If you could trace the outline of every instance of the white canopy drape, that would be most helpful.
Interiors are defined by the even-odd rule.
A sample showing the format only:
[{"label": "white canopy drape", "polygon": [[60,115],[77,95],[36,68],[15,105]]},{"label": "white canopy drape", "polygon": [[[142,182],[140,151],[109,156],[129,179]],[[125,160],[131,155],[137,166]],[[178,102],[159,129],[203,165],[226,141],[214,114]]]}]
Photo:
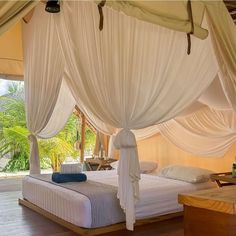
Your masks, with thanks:
[{"label": "white canopy drape", "polygon": [[188,56],[186,52],[186,35],[179,32],[173,31],[132,18],[108,8],[103,9],[105,19],[104,30],[100,32],[97,25],[99,18],[96,4],[89,2],[79,2],[69,1],[63,3],[63,11],[55,19],[64,56],[66,60],[69,76],[67,82],[79,107],[82,111],[86,110],[88,114],[92,114],[99,120],[117,128],[125,128],[117,136],[115,143],[117,148],[121,149],[121,157],[119,171],[119,188],[118,193],[121,204],[127,214],[127,228],[132,229],[134,220],[134,202],[138,197],[137,184],[139,177],[139,171],[135,138],[129,130],[143,128],[173,118],[194,101],[210,85],[217,73],[218,69],[211,53],[209,45],[209,38],[203,41],[196,38],[192,38],[192,53]]},{"label": "white canopy drape", "polygon": [[39,134],[47,126],[58,99],[58,95],[60,91],[62,78],[64,71],[64,60],[61,53],[57,36],[55,32],[55,28],[52,23],[52,15],[48,14],[44,14],[42,18],[42,12],[44,12],[44,6],[40,4],[36,9],[33,17],[29,23],[24,25],[24,58],[25,74],[24,78],[25,82],[25,96],[27,116],[27,125],[31,134],[29,138],[31,142],[30,167],[30,174],[36,174],[40,173],[39,157],[38,150],[37,137],[44,137]]},{"label": "white canopy drape", "polygon": [[189,116],[185,117],[177,118],[162,124],[158,125],[161,134],[174,144],[180,148],[195,155],[219,157],[224,155],[231,145],[235,142],[236,138],[236,120],[235,113],[231,110],[217,111],[207,107],[200,110]]},{"label": "white canopy drape", "polygon": [[224,5],[223,1],[218,2],[216,1],[207,1],[206,3],[207,21],[209,26],[210,36],[214,50],[218,63],[220,69],[219,76],[227,99],[232,108],[236,111],[236,95],[235,97],[236,89],[236,32],[236,28],[234,22],[228,12],[225,5]]},{"label": "white canopy drape", "polygon": [[212,83],[207,89],[200,97],[198,100],[200,102],[208,106],[217,110],[228,110],[232,109],[232,108],[227,99],[220,81],[219,77],[217,76]]},{"label": "white canopy drape", "polygon": [[[59,131],[63,129],[67,122],[68,118],[72,113],[75,107],[76,103],[67,85],[65,80],[63,78],[62,82],[57,101],[52,114],[47,124],[44,129],[40,132],[39,136],[43,138],[50,138],[56,135]],[[60,115],[63,110],[63,114],[62,116]]]}]

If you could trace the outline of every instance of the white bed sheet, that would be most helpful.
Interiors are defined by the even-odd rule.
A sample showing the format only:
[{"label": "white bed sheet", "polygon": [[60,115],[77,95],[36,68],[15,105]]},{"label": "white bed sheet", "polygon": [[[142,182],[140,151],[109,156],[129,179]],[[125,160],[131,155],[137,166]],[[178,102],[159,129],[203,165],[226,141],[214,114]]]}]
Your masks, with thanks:
[{"label": "white bed sheet", "polygon": [[[32,203],[65,220],[81,227],[90,228],[91,226],[91,207],[89,199],[85,196],[76,192],[45,182],[27,176],[23,180],[23,197]],[[136,219],[142,219],[170,213],[182,211],[183,209],[182,205],[178,204],[177,197],[179,193],[214,187],[216,186],[210,182],[198,184],[192,184],[181,181],[169,179],[152,175],[142,174],[140,182],[140,199],[136,206]],[[110,171],[96,171],[86,172],[88,179],[115,186],[118,186],[118,182],[116,170]]]}]

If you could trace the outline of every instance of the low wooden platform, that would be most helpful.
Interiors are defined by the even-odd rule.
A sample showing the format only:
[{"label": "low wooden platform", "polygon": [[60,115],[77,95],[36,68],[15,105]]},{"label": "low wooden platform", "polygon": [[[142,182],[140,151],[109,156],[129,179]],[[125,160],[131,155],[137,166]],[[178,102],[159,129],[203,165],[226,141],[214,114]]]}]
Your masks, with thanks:
[{"label": "low wooden platform", "polygon": [[[54,215],[39,207],[24,199],[19,199],[19,204],[29,208],[36,212],[53,221],[65,227],[82,236],[91,236],[104,234],[117,231],[122,230],[126,228],[125,223],[120,223],[104,227],[91,229],[87,228],[83,228],[75,225],[64,220]],[[174,213],[147,219],[142,220],[138,220],[135,225],[136,228],[143,225],[150,224],[157,222],[163,221],[174,218],[183,216],[183,212],[176,212],[178,213]]]}]

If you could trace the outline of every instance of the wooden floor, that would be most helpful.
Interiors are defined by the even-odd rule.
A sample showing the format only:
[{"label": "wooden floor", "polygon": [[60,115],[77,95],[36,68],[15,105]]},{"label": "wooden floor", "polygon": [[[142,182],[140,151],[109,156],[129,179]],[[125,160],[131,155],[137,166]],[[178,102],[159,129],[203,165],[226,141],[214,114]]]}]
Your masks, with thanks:
[{"label": "wooden floor", "polygon": [[[21,178],[13,178],[9,179],[0,179],[0,235],[3,236],[68,236],[76,236],[76,234],[47,219],[28,209],[24,207],[18,205],[18,198],[21,197]],[[171,236],[183,236],[183,220],[181,217],[176,219],[156,223],[139,227],[138,231],[131,232],[125,230],[115,232],[102,235],[104,236]]]}]

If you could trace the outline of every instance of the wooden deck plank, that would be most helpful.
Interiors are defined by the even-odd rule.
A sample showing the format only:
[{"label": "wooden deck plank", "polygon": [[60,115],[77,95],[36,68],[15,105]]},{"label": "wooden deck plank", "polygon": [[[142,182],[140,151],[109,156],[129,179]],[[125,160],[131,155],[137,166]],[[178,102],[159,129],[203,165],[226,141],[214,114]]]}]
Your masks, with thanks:
[{"label": "wooden deck plank", "polygon": [[21,191],[22,187],[22,177],[20,176],[16,178],[9,178],[1,177],[0,180],[0,192],[4,192],[17,191]]}]

